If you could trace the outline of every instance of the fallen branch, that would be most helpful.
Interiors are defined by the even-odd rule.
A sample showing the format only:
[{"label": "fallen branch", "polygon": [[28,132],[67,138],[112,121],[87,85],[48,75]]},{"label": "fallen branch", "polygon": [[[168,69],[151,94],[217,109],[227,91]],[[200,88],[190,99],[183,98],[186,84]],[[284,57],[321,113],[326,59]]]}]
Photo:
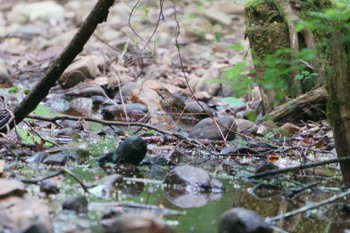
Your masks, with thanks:
[{"label": "fallen branch", "polygon": [[89,192],[88,187],[82,182],[78,176],[68,169],[67,168],[63,168],[63,169],[57,172],[52,174],[45,177],[34,179],[24,179],[20,180],[24,183],[29,184],[38,184],[45,180],[58,176],[65,173],[69,175],[80,184],[80,185],[87,194]]},{"label": "fallen branch", "polygon": [[300,208],[283,214],[273,217],[268,217],[264,220],[267,222],[274,222],[284,218],[290,217],[307,211],[313,209],[329,204],[348,195],[350,195],[350,189],[346,191],[334,196],[319,202],[306,206]]},{"label": "fallen branch", "polygon": [[333,163],[339,163],[350,160],[350,156],[346,157],[334,159],[333,159],[325,161],[307,164],[298,166],[281,169],[273,170],[261,173],[256,174],[248,177],[250,179],[261,178],[274,175],[290,172],[291,171],[295,171],[310,168],[325,165]]},{"label": "fallen branch", "polygon": [[81,121],[79,120],[89,121],[111,126],[112,125],[129,127],[130,126],[135,126],[142,127],[154,130],[163,134],[169,135],[185,141],[189,143],[198,145],[199,144],[196,140],[192,139],[189,138],[181,134],[168,131],[149,124],[138,122],[132,122],[112,121],[104,120],[90,117],[86,117],[66,116],[46,117],[30,115],[27,118],[55,123],[59,120],[70,120]]},{"label": "fallen branch", "polygon": [[270,119],[276,122],[284,121],[288,121],[288,119],[292,119],[296,118],[295,115],[299,115],[301,111],[302,112],[303,112],[303,108],[307,108],[307,109],[311,106],[322,103],[326,103],[327,99],[327,93],[326,88],[323,87],[316,89],[300,96],[277,107],[265,117],[268,119]]}]

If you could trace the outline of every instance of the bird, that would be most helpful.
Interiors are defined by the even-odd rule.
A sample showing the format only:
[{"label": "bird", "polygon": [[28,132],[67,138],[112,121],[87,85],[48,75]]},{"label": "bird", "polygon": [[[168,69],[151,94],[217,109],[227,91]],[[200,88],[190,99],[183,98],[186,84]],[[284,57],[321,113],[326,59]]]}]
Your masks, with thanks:
[{"label": "bird", "polygon": [[[210,116],[211,115],[211,111],[207,105],[205,103],[201,102],[199,103],[203,106],[196,106],[193,101],[187,105],[179,98],[175,96],[167,89],[163,87],[160,87],[156,88],[150,88],[153,90],[161,97],[160,104],[162,108],[166,113],[170,115],[175,119],[191,118],[202,119]],[[201,108],[204,107],[204,109]]]}]

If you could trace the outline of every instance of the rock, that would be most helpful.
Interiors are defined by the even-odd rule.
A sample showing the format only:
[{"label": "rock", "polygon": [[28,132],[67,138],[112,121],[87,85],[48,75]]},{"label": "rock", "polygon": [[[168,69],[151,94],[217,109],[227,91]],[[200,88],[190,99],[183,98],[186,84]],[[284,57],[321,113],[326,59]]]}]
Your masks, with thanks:
[{"label": "rock", "polygon": [[79,196],[77,197],[68,197],[64,202],[62,205],[62,209],[65,210],[70,210],[74,211],[78,213],[87,213],[88,209],[88,202],[85,196]]},{"label": "rock", "polygon": [[91,96],[92,103],[94,107],[98,107],[99,106],[103,103],[107,101],[111,101],[110,100],[103,96],[96,95],[92,95],[94,96]]},{"label": "rock", "polygon": [[25,233],[47,233],[48,231],[48,230],[42,223],[38,223],[34,222],[32,224],[27,227],[27,228],[20,232]]},{"label": "rock", "polygon": [[262,136],[266,136],[267,134],[272,133],[277,129],[277,126],[273,121],[269,120],[267,121],[265,121],[261,123],[258,127],[257,134]]},{"label": "rock", "polygon": [[153,233],[157,232],[162,233],[170,233],[171,231],[166,225],[165,223],[151,214],[147,213],[129,213],[125,214],[118,215],[111,219],[101,219],[101,223],[104,228],[104,233],[137,233],[135,232],[144,233]]},{"label": "rock", "polygon": [[273,231],[271,227],[266,223],[265,223],[263,219],[253,211],[242,208],[232,208],[221,215],[219,224],[218,229],[218,233],[233,233],[231,232],[240,233],[272,233]]},{"label": "rock", "polygon": [[[190,130],[189,137],[194,138],[202,139],[217,140],[223,140],[222,135],[222,134],[226,137],[227,135],[227,140],[234,140],[235,136],[235,132],[237,128],[235,121],[233,117],[214,117],[214,121],[212,118],[208,118],[204,119],[197,124]],[[219,131],[218,127],[219,125],[220,129]],[[217,124],[215,122],[216,120]]]},{"label": "rock", "polygon": [[192,113],[197,116],[197,115],[201,117],[202,118],[204,118],[208,117],[213,114],[212,111],[209,106],[205,103],[201,101],[200,101],[190,100],[192,101],[187,101],[185,102],[186,106],[186,108],[185,108],[188,112]]},{"label": "rock", "polygon": [[59,153],[55,154],[49,155],[41,162],[47,165],[54,165],[63,166],[67,163],[68,159],[68,155],[65,153]]},{"label": "rock", "polygon": [[49,155],[49,153],[47,152],[39,152],[32,155],[32,156],[26,159],[26,162],[31,163],[42,163]]},{"label": "rock", "polygon": [[37,233],[41,233],[54,232],[48,206],[44,204],[44,202],[40,200],[36,200],[32,199],[28,195],[20,198],[16,197],[10,197],[1,199],[3,206],[6,202],[6,206],[10,206],[12,208],[1,208],[0,215],[0,226],[5,226],[5,232]]},{"label": "rock", "polygon": [[219,2],[214,3],[213,8],[215,8],[222,12],[223,12],[230,15],[244,15],[244,6],[242,5],[236,4],[232,1],[233,2],[221,1]]},{"label": "rock", "polygon": [[87,56],[85,57],[80,57],[77,59],[67,68],[59,79],[58,82],[64,90],[72,87],[85,80],[86,79],[93,79],[96,77],[97,73],[97,67],[92,56]]},{"label": "rock", "polygon": [[11,77],[4,61],[0,60],[0,87],[3,88],[8,88],[13,86],[13,84],[11,80]]},{"label": "rock", "polygon": [[255,123],[252,122],[248,120],[242,119],[235,119],[235,120],[237,127],[237,132],[241,133],[256,134],[258,129]]},{"label": "rock", "polygon": [[291,123],[287,123],[283,124],[280,128],[279,126],[279,131],[281,135],[286,137],[290,137],[296,133],[298,133],[301,129],[300,127]]},{"label": "rock", "polygon": [[137,165],[145,158],[147,151],[147,143],[141,138],[137,136],[131,136],[124,140],[118,147],[115,152],[112,152],[105,155],[99,158],[97,162],[98,162],[99,166],[103,166],[106,162],[117,164],[123,164],[125,163],[130,164]]},{"label": "rock", "polygon": [[80,98],[75,98],[70,101],[70,106],[69,110],[66,111],[71,114],[74,113],[74,115],[87,116],[91,116],[92,108],[93,107],[92,100],[91,98],[79,97]]},{"label": "rock", "polygon": [[49,194],[55,194],[59,193],[60,190],[59,189],[56,184],[49,180],[45,180],[40,183],[40,192],[42,192],[48,195]]},{"label": "rock", "polygon": [[204,12],[204,15],[211,21],[214,23],[218,23],[226,26],[230,25],[231,21],[231,19],[227,14],[223,12],[218,10],[218,9],[212,7],[208,7]]},{"label": "rock", "polygon": [[136,121],[144,117],[145,115],[148,111],[147,107],[143,104],[135,103],[130,103],[132,104],[118,105],[110,105],[102,107],[101,112],[103,119],[110,120],[119,120],[124,119],[124,121],[126,117],[125,114],[125,110],[129,119],[130,118],[131,121]]},{"label": "rock", "polygon": [[182,165],[184,166],[179,166],[169,172],[169,173],[165,178],[165,183],[169,185],[175,185],[175,189],[181,191],[185,193],[190,192],[190,193],[209,192],[221,192],[225,190],[223,184],[219,181],[215,179],[211,178],[208,172],[200,168],[196,168],[192,166],[188,165]]},{"label": "rock", "polygon": [[12,179],[10,179],[0,178],[0,187],[1,185],[0,194],[0,198],[3,198],[9,196],[16,196],[20,197],[24,195],[26,192],[26,190],[24,184],[20,181]]},{"label": "rock", "polygon": [[7,14],[7,18],[10,24],[15,23],[24,24],[28,22],[34,22],[32,21],[40,20],[54,24],[64,21],[64,15],[65,11],[63,7],[54,1],[40,1],[42,2],[21,3],[15,4],[11,11]]}]

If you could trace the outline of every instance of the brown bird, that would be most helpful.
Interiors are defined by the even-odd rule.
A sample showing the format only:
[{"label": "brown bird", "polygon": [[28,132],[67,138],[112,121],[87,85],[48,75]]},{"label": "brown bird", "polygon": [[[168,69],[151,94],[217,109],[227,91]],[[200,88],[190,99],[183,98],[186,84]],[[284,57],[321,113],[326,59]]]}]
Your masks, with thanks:
[{"label": "brown bird", "polygon": [[175,96],[171,93],[167,89],[163,87],[158,87],[160,88],[150,88],[155,91],[156,91],[159,96],[161,97],[160,104],[162,108],[166,113],[171,115],[175,118],[179,118],[181,116],[188,117],[192,117],[200,119],[205,118],[211,115],[211,111],[207,105],[201,101],[201,105],[204,107],[205,111],[199,106],[196,107],[195,102],[193,101],[188,105],[185,104],[182,100]]}]

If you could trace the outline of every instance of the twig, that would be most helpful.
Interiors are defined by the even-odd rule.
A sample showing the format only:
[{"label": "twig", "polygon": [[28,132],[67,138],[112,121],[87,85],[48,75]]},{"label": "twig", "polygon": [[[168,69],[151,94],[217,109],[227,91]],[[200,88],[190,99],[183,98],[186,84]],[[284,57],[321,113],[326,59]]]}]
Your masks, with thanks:
[{"label": "twig", "polygon": [[88,193],[88,187],[82,182],[78,176],[68,169],[66,168],[61,168],[63,169],[59,171],[50,175],[41,178],[33,179],[21,179],[22,182],[28,184],[38,184],[43,181],[60,175],[65,173],[69,175],[78,182],[83,189],[84,191]]},{"label": "twig", "polygon": [[[187,76],[185,70],[182,57],[180,50],[180,46],[178,42],[178,39],[180,34],[180,30],[181,30],[179,22],[177,18],[176,8],[175,1],[173,1],[174,15],[174,19],[176,23],[176,28],[177,30],[175,38],[175,44],[177,51],[180,63],[181,70],[183,74],[186,84],[186,85],[190,91],[192,97],[202,109],[205,113],[206,112],[205,108],[199,102],[197,98],[195,97],[194,92],[191,87]],[[225,143],[226,145],[226,138],[221,129],[219,126],[220,125],[225,128],[227,128],[223,126],[213,118],[212,114],[210,117],[212,118],[215,123],[217,128],[221,135],[221,136]],[[229,129],[227,129],[229,134],[231,130]]]},{"label": "twig", "polygon": [[345,157],[319,162],[307,164],[281,169],[273,170],[261,173],[256,174],[248,177],[249,179],[260,178],[284,173],[288,172],[293,171],[315,167],[329,164],[334,163],[339,163],[350,160],[350,156],[346,157]]},{"label": "twig", "polygon": [[24,121],[24,122],[31,130],[33,134],[37,135],[37,138],[38,136],[41,140],[41,141],[45,143],[46,142],[51,144],[55,146],[58,146],[58,144],[56,144],[56,143],[46,139],[41,136],[28,122]]},{"label": "twig", "polygon": [[290,217],[307,211],[313,209],[329,204],[348,195],[350,195],[350,189],[337,195],[331,197],[322,201],[306,206],[300,208],[283,214],[273,217],[268,217],[264,220],[267,222],[274,222],[284,218]]},{"label": "twig", "polygon": [[11,154],[17,159],[20,161],[25,162],[25,161],[24,159],[19,157],[15,152],[14,154],[14,151],[7,146],[2,139],[1,141],[0,139],[0,143],[5,147],[7,151]]},{"label": "twig", "polygon": [[111,121],[104,120],[88,117],[84,117],[66,116],[46,117],[30,115],[29,114],[28,118],[45,121],[53,122],[53,123],[59,120],[77,120],[75,121],[82,120],[89,121],[99,123],[105,125],[113,125],[129,127],[130,126],[137,126],[151,129],[161,133],[169,135],[174,136],[187,142],[191,144],[195,144],[198,145],[199,143],[195,140],[189,138],[185,136],[178,133],[175,133],[164,130],[155,126],[143,123],[137,122],[131,122]]}]

